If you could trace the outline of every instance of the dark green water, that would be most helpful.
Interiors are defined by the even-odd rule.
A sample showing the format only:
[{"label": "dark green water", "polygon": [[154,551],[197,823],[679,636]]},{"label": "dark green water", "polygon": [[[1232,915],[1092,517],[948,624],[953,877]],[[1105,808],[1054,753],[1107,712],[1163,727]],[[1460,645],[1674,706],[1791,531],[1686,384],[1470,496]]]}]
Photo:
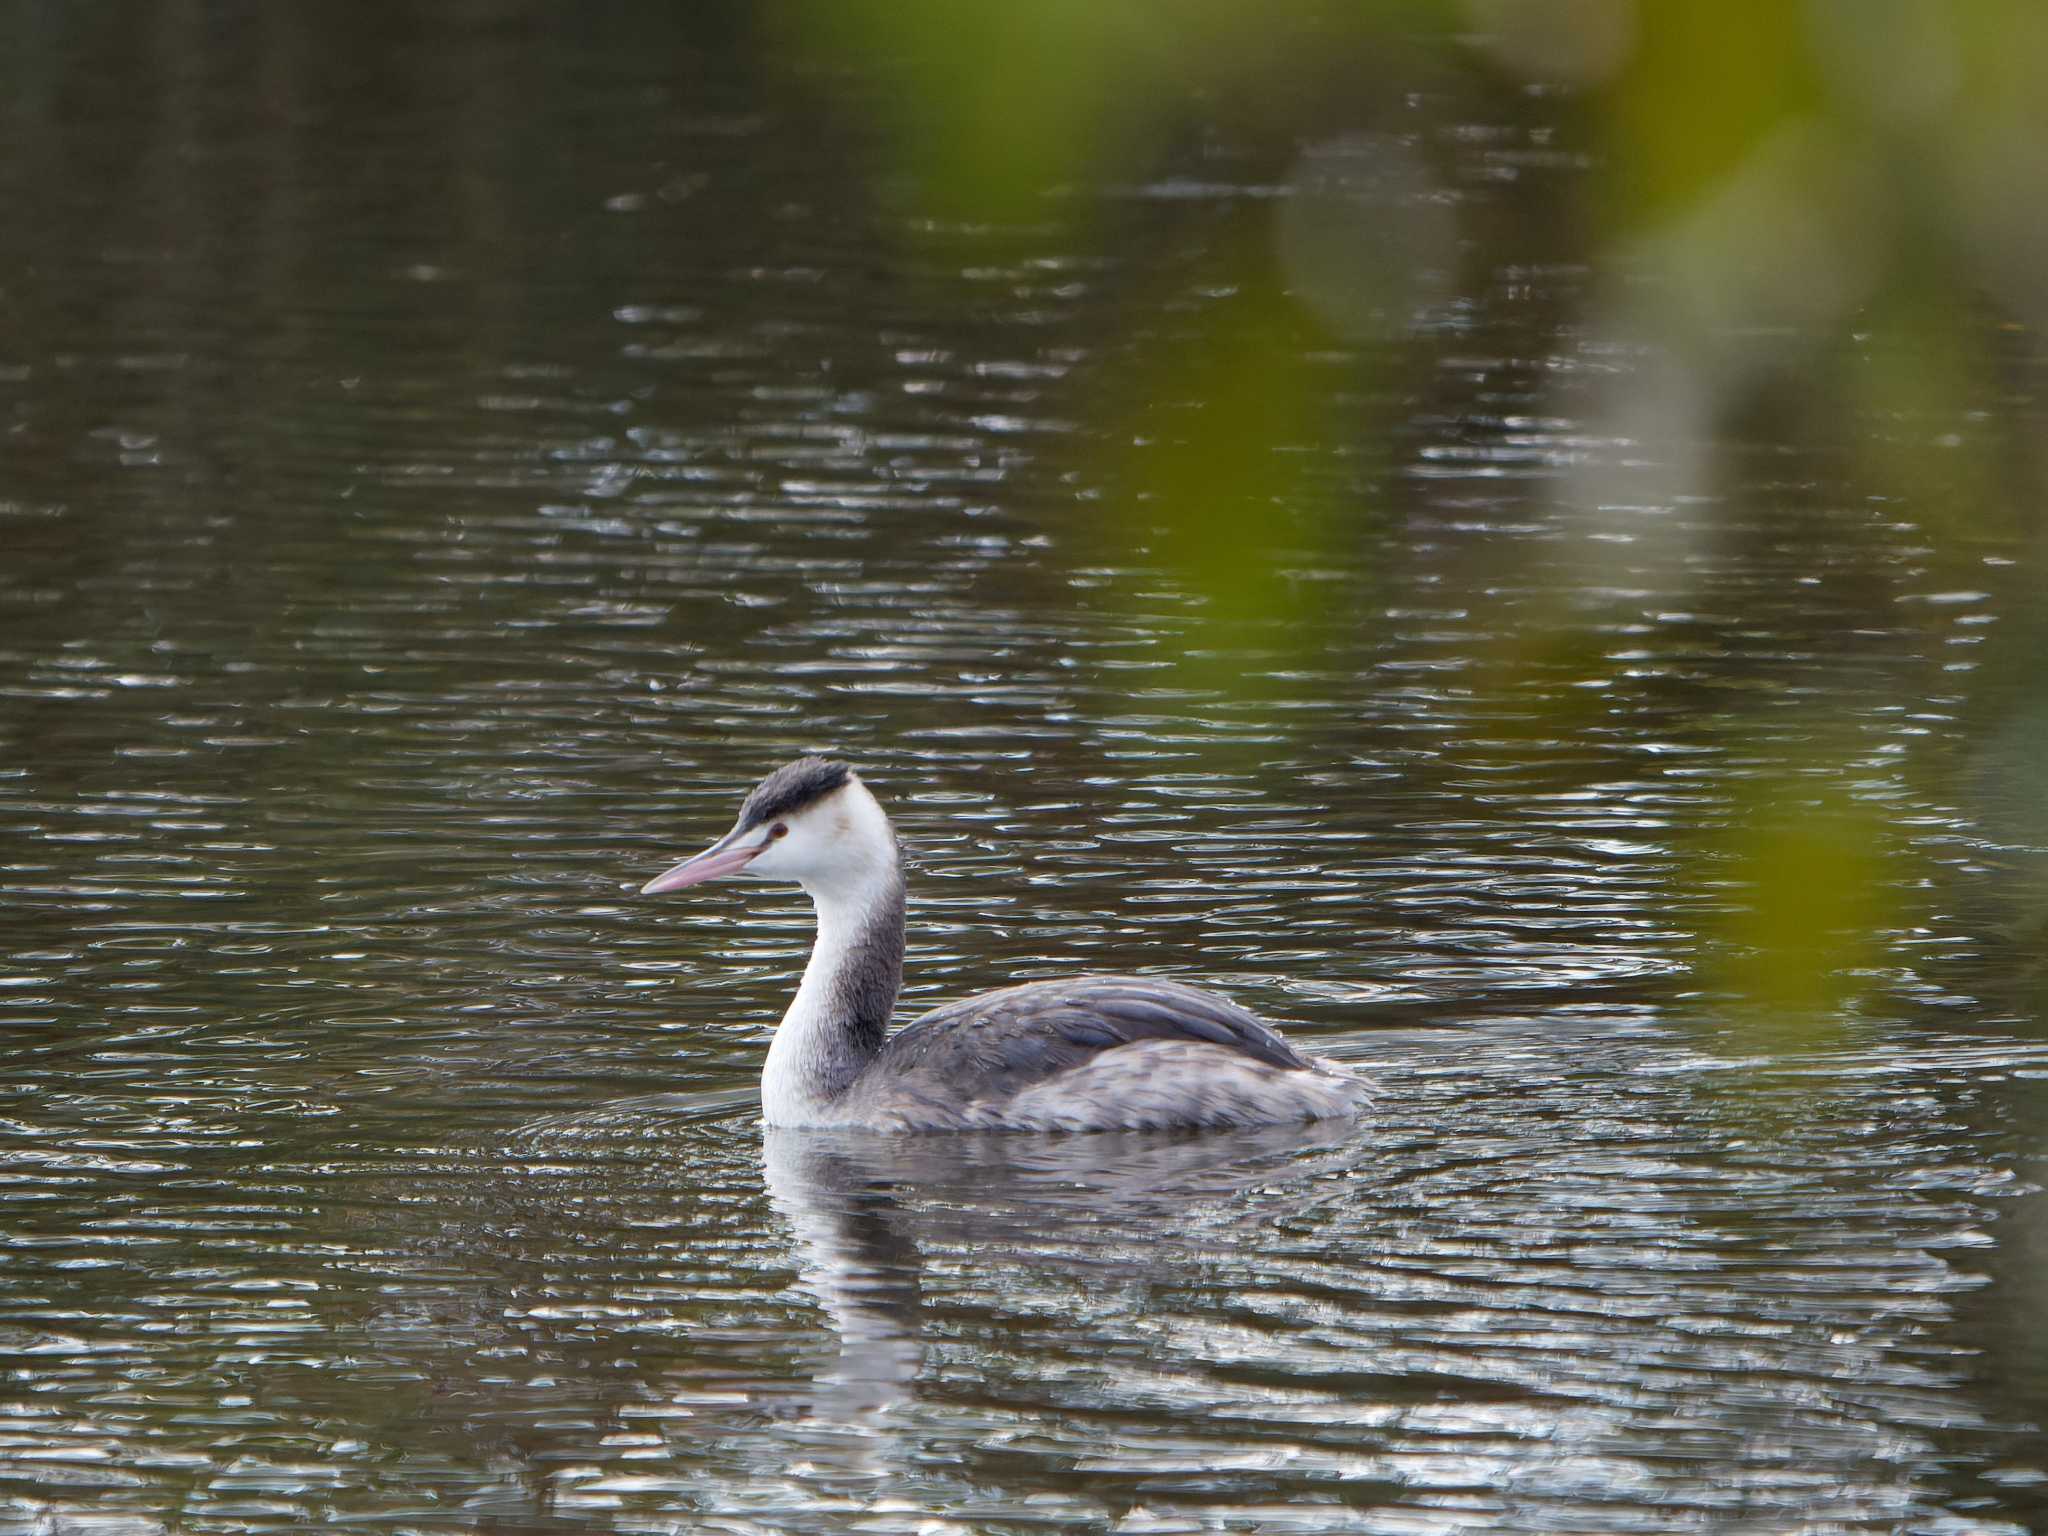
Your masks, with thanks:
[{"label": "dark green water", "polygon": [[[1120,490],[1108,399],[1216,331],[1218,251],[1285,186],[1286,156],[1218,125],[1164,150],[1157,177],[1065,186],[1044,223],[997,241],[913,215],[850,103],[891,89],[888,65],[778,68],[753,23],[644,11],[228,12],[12,5],[0,17],[0,1531],[2027,1531],[2048,1518],[2044,1079],[2039,553],[2030,521],[1930,534],[1932,505],[2042,430],[2038,362],[1996,314],[1958,305],[1952,323],[2003,361],[1981,391],[1919,418],[1820,411],[1775,377],[1686,440],[1617,431],[1608,401],[1654,367],[1589,343],[1581,306],[1610,279],[1564,217],[1583,188],[1569,102],[1435,93],[1441,60],[1418,54],[1410,119],[1464,232],[1453,272],[1391,339],[1292,342],[1276,376],[1319,378],[1342,428],[1289,446],[1280,495],[1198,528]],[[913,856],[908,1011],[1012,978],[1141,969],[1212,983],[1378,1078],[1383,1105],[1358,1132],[883,1143],[762,1135],[748,1098],[810,933],[794,892],[631,893],[669,859],[715,837],[760,772],[821,745],[863,765]],[[1729,983],[1727,839],[1820,780],[1879,833],[1806,894],[1864,926],[1822,1017],[1759,1018]],[[1697,494],[1575,518],[1583,485],[1693,457]],[[1813,345],[1911,373],[1918,342],[1878,327]],[[1873,494],[1871,446],[1901,442],[1924,503]],[[1218,561],[1263,572],[1247,604],[1216,622]]]}]

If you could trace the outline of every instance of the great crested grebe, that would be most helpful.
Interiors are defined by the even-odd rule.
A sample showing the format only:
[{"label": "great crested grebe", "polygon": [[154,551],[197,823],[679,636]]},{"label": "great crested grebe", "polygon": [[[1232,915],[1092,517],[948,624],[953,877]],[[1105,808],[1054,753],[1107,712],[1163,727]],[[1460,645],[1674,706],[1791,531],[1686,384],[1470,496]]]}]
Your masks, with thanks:
[{"label": "great crested grebe", "polygon": [[950,1004],[886,1033],[903,974],[905,899],[898,845],[887,815],[856,774],[841,762],[807,756],[774,770],[747,796],[733,829],[716,844],[646,883],[643,895],[671,891],[730,874],[796,882],[812,897],[818,935],[798,989],[775,1034],[761,1078],[764,1118],[770,1126],[915,1131],[966,1130],[1071,1131],[1244,1127],[1354,1115],[1365,1107],[1370,1086],[1347,1068],[1297,1052],[1269,1025],[1218,995],[1173,981],[1139,976],[1094,976],[1020,984]]}]

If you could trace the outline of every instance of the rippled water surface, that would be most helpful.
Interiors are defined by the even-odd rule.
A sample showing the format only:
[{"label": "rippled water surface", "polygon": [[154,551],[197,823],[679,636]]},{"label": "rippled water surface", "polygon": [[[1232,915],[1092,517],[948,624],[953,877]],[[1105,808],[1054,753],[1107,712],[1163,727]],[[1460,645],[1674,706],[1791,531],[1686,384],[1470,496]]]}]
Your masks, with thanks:
[{"label": "rippled water surface", "polygon": [[[1597,417],[1617,369],[1556,319],[1594,279],[1530,219],[1579,175],[1540,100],[1499,121],[1416,118],[1491,273],[1394,341],[1301,344],[1370,451],[1315,442],[1234,535],[1289,596],[1221,624],[1167,507],[1127,516],[1096,445],[1119,356],[1208,325],[1212,242],[1286,170],[1211,141],[1157,182],[1064,188],[1100,211],[985,249],[873,192],[868,147],[818,104],[888,80],[774,77],[744,37],[626,11],[550,39],[527,13],[471,7],[364,27],[167,8],[111,19],[28,5],[0,27],[0,1484],[4,1531],[2025,1531],[2048,1519],[2040,967],[2036,552],[2012,531],[1943,544],[1840,469],[1851,446],[1728,421],[1705,446],[1619,437]],[[809,943],[808,908],[769,887],[642,900],[638,883],[719,831],[761,771],[819,745],[856,759],[894,813],[912,862],[908,1012],[1007,979],[1135,969],[1215,984],[1381,1083],[1365,1126],[1231,1136],[865,1140],[762,1133],[751,1098],[764,1048]],[[1715,981],[1716,836],[1826,754],[1886,831],[1860,881],[1895,894],[1852,968],[1866,984],[1817,1024],[1758,1023]],[[1721,474],[1623,529],[1564,516],[1572,477],[1711,450]],[[2035,369],[2019,360],[1971,414],[1840,429],[1920,438],[2042,424]]]}]

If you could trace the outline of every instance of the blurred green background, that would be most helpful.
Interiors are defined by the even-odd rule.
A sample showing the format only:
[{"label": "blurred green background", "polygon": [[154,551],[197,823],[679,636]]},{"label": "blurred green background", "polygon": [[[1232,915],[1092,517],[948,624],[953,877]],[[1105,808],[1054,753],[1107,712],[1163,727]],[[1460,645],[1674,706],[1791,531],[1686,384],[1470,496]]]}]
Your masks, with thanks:
[{"label": "blurred green background", "polygon": [[[2038,580],[2044,135],[2038,90],[2048,19],[2026,3],[1637,4],[1622,0],[1127,8],[785,1],[761,7],[560,16],[502,6],[370,7],[357,22],[176,6],[91,13],[17,6],[1,60],[5,234],[6,494],[79,511],[76,443],[124,430],[86,373],[109,358],[118,401],[159,387],[201,461],[244,477],[291,472],[283,438],[359,428],[368,410],[399,431],[437,431],[438,378],[384,379],[393,350],[533,378],[579,369],[575,393],[619,396],[687,434],[740,430],[739,402],[815,386],[719,372],[720,341],[611,348],[613,326],[727,318],[838,386],[895,394],[927,328],[939,369],[996,340],[1013,358],[974,364],[1029,405],[967,415],[988,495],[1142,615],[1164,585],[1174,610],[1145,640],[1187,695],[1277,721],[1319,664],[1351,665],[1387,638],[1418,573],[1382,546],[1455,486],[1477,498],[1454,578],[1464,596],[1532,581],[1526,534],[1568,554],[1461,649],[1457,684],[1510,752],[1532,740],[1631,729],[1615,710],[1632,625],[1704,606],[1715,566],[1749,551],[1795,568],[1762,615],[1723,605],[1696,625],[1755,691],[1682,705],[1690,729],[1737,751],[1800,657],[1799,727],[1680,827],[1684,883],[1720,894],[1697,924],[1701,981],[1814,1022],[1884,969],[1875,949],[1971,898],[2030,956],[2042,922]],[[1909,785],[2012,857],[1946,857],[1897,825]],[[1932,677],[1894,666],[1900,624],[1953,651]],[[1938,715],[1910,742],[1872,743],[1873,710]],[[642,303],[633,285],[674,257],[675,292]],[[1769,653],[1736,668],[1745,624],[1771,629]],[[828,312],[846,325],[828,344],[804,332]]]},{"label": "blurred green background", "polygon": [[[1491,0],[1266,8],[1217,1],[1157,14],[1092,6],[788,5],[773,11],[770,57],[797,82],[887,58],[886,81],[833,118],[861,142],[865,192],[899,219],[907,251],[943,237],[999,262],[1051,243],[1134,239],[1111,187],[1190,193],[1188,216],[1146,233],[1202,317],[1187,336],[1112,332],[1061,409],[1084,425],[1069,446],[1073,482],[1098,488],[1108,558],[1141,549],[1172,570],[1197,615],[1178,639],[1189,681],[1255,694],[1283,673],[1235,664],[1248,633],[1266,628],[1310,666],[1321,638],[1298,620],[1325,595],[1301,570],[1350,563],[1363,521],[1399,514],[1399,495],[1320,496],[1311,481],[1334,455],[1388,477],[1462,343],[1480,352],[1472,371],[1536,370],[1526,405],[1459,416],[1469,463],[1540,464],[1540,515],[1577,537],[1616,545],[1614,560],[1532,603],[1471,671],[1470,686],[1507,710],[1548,667],[1591,664],[1651,585],[1684,596],[1688,571],[1756,514],[1794,533],[1801,503],[1849,513],[1803,551],[1808,582],[1836,589],[1798,743],[1744,777],[1688,849],[1686,877],[1718,891],[1726,910],[1701,922],[1703,980],[1755,1005],[1764,1043],[1807,1044],[1880,965],[1874,940],[1922,922],[1934,863],[1887,824],[1885,778],[1859,759],[1857,720],[1878,705],[1862,666],[1908,602],[1945,628],[1956,606],[1995,606],[1954,664],[1971,729],[2031,733],[2041,701],[2025,683],[2044,642],[2037,606],[2043,455],[2038,397],[2048,229],[2036,206],[2048,136],[2038,81],[2048,57],[2048,15],[2021,3],[1636,4],[1631,0]],[[2038,848],[2041,822],[2009,826],[2041,784],[2019,748],[1957,754],[1932,743],[1897,765],[1999,839]],[[1896,556],[1854,525],[1912,527],[1941,593],[1903,593]],[[1539,702],[1532,730],[1593,729],[1568,696]],[[2038,876],[2003,915],[2039,939]],[[1205,166],[1220,181],[1256,180],[1258,195],[1202,199]],[[1506,318],[1524,328],[1517,358],[1485,357]],[[1785,458],[1782,483],[1753,481],[1758,454]],[[1917,690],[1892,679],[1887,703],[1912,711]],[[935,286],[935,305],[972,299]]]},{"label": "blurred green background", "polygon": [[[1096,582],[1140,624],[1161,685],[1265,723],[1396,638],[1387,616],[1418,595],[1413,519],[1472,509],[1449,565],[1459,601],[1514,600],[1457,646],[1455,689],[1505,753],[1637,729],[1622,696],[1661,687],[1628,638],[1689,623],[1695,650],[1750,691],[1661,701],[1716,751],[1737,753],[1778,705],[1799,714],[1675,828],[1685,887],[1714,894],[1695,923],[1700,981],[1818,1030],[1934,912],[1980,900],[2027,999],[2042,920],[2038,561],[2041,491],[2042,64],[2048,21],[2025,3],[1650,4],[1598,0],[1124,8],[784,2],[760,7],[556,16],[511,6],[372,7],[355,23],[176,6],[95,13],[17,6],[0,63],[6,143],[5,446],[19,586],[40,538],[60,590],[130,537],[114,502],[78,484],[81,442],[146,457],[165,423],[124,426],[123,401],[175,418],[188,494],[211,472],[251,502],[372,421],[428,442],[444,432],[449,367],[504,378],[470,396],[502,419],[532,381],[568,378],[590,422],[714,443],[786,391],[789,437],[837,432],[883,491],[941,483],[885,452],[909,405],[960,386],[892,375],[962,365],[1018,401],[953,417],[987,502],[1034,526],[1053,567],[1014,570],[1026,606]],[[1915,796],[1989,841],[1966,854],[1903,832],[1898,811]],[[658,474],[659,452],[609,458],[614,493]],[[309,580],[375,586],[378,567],[318,558]],[[1726,604],[1714,582],[1747,556],[1767,575]],[[1210,743],[1215,766],[1249,771],[1263,747]],[[275,539],[282,512],[249,508],[250,538]],[[781,352],[779,381],[728,364]]]}]

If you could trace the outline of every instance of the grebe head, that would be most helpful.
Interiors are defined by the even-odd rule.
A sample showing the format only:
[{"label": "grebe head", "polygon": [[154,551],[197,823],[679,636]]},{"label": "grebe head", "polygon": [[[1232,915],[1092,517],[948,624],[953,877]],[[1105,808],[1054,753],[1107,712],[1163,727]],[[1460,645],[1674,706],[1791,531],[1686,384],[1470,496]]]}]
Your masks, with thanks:
[{"label": "grebe head", "polygon": [[898,848],[886,814],[847,764],[819,757],[804,757],[775,769],[746,797],[732,830],[716,844],[649,881],[641,893],[658,894],[732,874],[797,883],[813,894],[850,894],[896,877]]}]

